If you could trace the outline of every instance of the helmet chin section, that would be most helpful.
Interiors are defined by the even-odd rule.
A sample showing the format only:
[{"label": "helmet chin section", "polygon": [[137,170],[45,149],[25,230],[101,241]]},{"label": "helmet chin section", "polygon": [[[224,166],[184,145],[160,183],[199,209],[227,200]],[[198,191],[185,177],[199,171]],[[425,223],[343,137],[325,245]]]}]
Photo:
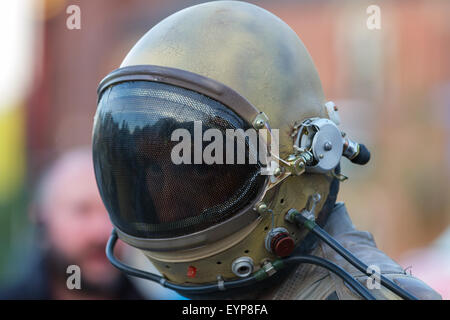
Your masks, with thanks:
[{"label": "helmet chin section", "polygon": [[[140,248],[144,254],[167,279],[176,283],[182,283],[203,284],[217,281],[218,277],[226,281],[239,278],[243,271],[239,272],[236,263],[242,261],[252,264],[251,268],[253,273],[257,272],[269,262],[272,262],[286,255],[286,243],[297,247],[302,241],[308,232],[297,228],[284,218],[291,207],[308,209],[313,215],[321,211],[329,192],[328,187],[332,177],[324,175],[306,174],[301,176],[291,176],[267,192],[260,202],[254,206],[253,211],[258,214],[258,218],[252,223],[233,234],[215,242],[195,248],[172,251],[156,251]],[[307,200],[314,194],[320,194],[318,201],[311,203]],[[317,184],[317,179],[322,180]]]}]

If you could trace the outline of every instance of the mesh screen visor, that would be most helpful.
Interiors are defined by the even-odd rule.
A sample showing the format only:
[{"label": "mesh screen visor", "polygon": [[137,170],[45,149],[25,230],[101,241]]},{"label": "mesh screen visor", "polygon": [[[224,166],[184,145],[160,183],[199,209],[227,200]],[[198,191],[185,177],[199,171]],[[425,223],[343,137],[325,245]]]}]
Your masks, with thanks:
[{"label": "mesh screen visor", "polygon": [[[200,122],[202,134],[209,129],[215,129],[221,132],[226,140],[225,133],[227,129],[248,129],[252,126],[235,112],[220,102],[199,92],[171,84],[140,79],[139,77],[113,83],[107,81],[100,85],[98,106],[93,130],[93,156],[95,173],[101,196],[113,223],[120,231],[132,237],[147,239],[163,239],[181,237],[204,230],[228,220],[255,202],[263,189],[267,178],[260,174],[262,164],[258,162],[251,164],[249,158],[257,150],[247,138],[245,146],[245,163],[237,165],[238,149],[234,149],[234,164],[227,164],[225,144],[223,146],[223,164],[194,163],[195,145],[192,142],[191,159],[189,163],[175,164],[171,157],[173,149],[180,141],[172,141],[172,133],[177,129],[185,129],[193,138]],[[200,147],[204,150],[210,142],[202,141]],[[255,111],[250,109],[248,114]]]}]

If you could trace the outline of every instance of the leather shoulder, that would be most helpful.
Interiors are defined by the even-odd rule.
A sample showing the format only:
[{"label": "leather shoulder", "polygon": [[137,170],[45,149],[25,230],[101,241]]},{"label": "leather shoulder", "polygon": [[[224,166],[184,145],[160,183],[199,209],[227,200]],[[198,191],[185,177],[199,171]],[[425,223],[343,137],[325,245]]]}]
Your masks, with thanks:
[{"label": "leather shoulder", "polygon": [[419,299],[424,300],[442,300],[441,295],[434,290],[421,280],[409,275],[399,275],[392,277],[392,280],[399,286],[405,290],[409,292],[415,296]]}]

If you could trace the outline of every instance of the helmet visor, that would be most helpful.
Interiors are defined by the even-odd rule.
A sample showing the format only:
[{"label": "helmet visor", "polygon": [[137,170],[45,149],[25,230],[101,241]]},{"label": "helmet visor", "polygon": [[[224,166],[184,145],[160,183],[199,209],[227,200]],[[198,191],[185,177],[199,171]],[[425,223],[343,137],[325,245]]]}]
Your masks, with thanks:
[{"label": "helmet visor", "polygon": [[[230,150],[228,133],[241,129],[245,131],[251,127],[247,122],[221,103],[197,92],[167,84],[148,81],[128,81],[111,86],[104,90],[99,100],[93,132],[93,156],[95,173],[101,196],[114,225],[123,232],[140,238],[167,238],[184,235],[205,229],[231,217],[254,200],[264,184],[266,178],[260,174],[261,167],[256,154],[257,144],[246,136],[243,150],[237,142]],[[214,162],[209,161],[205,155],[213,156]]]}]

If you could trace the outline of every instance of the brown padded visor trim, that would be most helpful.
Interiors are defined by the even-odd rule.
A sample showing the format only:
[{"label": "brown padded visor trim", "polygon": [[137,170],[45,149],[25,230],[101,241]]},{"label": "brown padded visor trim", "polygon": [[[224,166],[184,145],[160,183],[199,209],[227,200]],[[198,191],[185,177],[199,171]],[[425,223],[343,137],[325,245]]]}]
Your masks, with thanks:
[{"label": "brown padded visor trim", "polygon": [[121,82],[134,81],[149,81],[170,84],[197,92],[216,100],[229,108],[251,124],[255,118],[260,112],[247,100],[234,90],[227,86],[219,82],[195,73],[179,69],[167,67],[151,65],[137,65],[135,66],[129,66],[117,69],[108,74],[99,84],[97,91],[99,101],[102,93],[110,86]]}]

